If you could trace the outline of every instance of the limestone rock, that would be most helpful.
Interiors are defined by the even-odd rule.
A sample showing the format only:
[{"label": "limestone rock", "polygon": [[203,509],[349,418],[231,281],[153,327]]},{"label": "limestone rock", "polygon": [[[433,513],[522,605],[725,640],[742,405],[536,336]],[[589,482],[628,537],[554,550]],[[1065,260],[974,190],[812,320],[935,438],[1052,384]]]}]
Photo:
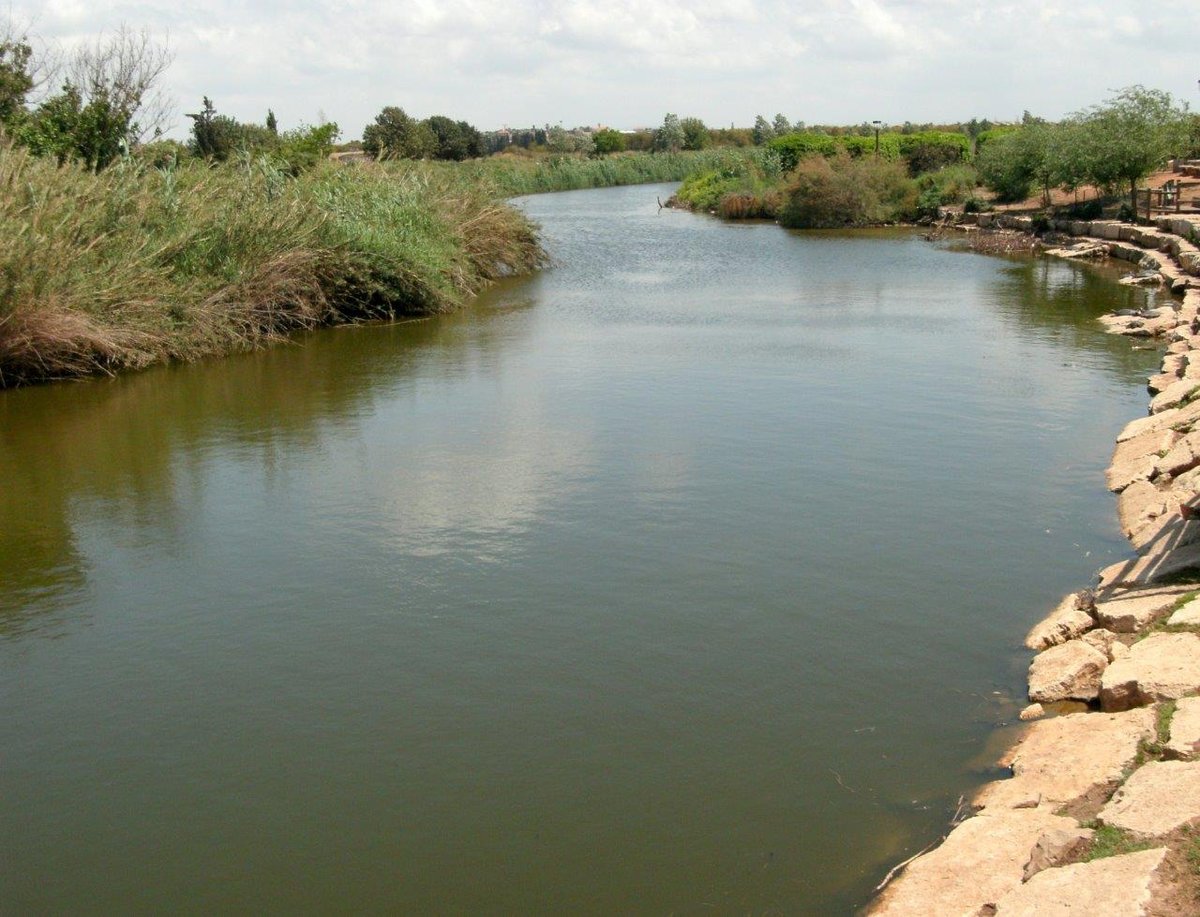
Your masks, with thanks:
[{"label": "limestone rock", "polygon": [[957,826],[939,847],[913,861],[873,904],[867,913],[876,917],[974,917],[982,907],[993,904],[1021,883],[1025,866],[1038,839],[1049,831],[1074,829],[1075,821],[1042,810],[1018,810],[981,814],[968,819]]},{"label": "limestone rock", "polygon": [[1078,595],[1073,593],[1064,598],[1050,614],[1030,630],[1025,639],[1025,646],[1034,650],[1042,650],[1065,642],[1082,634],[1094,626],[1095,622],[1090,613],[1078,607],[1079,603]]},{"label": "limestone rock", "polygon": [[1153,895],[1158,872],[1169,851],[1164,847],[1043,870],[996,902],[995,917],[1142,917],[1147,914]]},{"label": "limestone rock", "polygon": [[1031,701],[1045,703],[1070,699],[1086,701],[1097,697],[1100,691],[1101,677],[1108,664],[1107,654],[1080,640],[1073,640],[1050,648],[1036,656],[1030,665],[1029,676],[1029,697]]},{"label": "limestone rock", "polygon": [[1155,475],[1164,474],[1175,476],[1197,467],[1200,463],[1200,432],[1194,432],[1188,434],[1172,446],[1168,452],[1155,465]]},{"label": "limestone rock", "polygon": [[1158,587],[1117,593],[1111,598],[1103,598],[1094,606],[1096,618],[1101,626],[1116,633],[1136,633],[1166,615],[1174,606],[1179,597],[1197,589],[1192,585]]},{"label": "limestone rock", "polygon": [[1167,500],[1162,491],[1149,481],[1142,480],[1132,482],[1121,490],[1118,500],[1118,512],[1119,522],[1122,532],[1129,537],[1149,522],[1165,514],[1168,508]]},{"label": "limestone rock", "polygon": [[1106,472],[1106,481],[1110,491],[1119,492],[1136,481],[1148,480],[1161,460],[1161,454],[1168,453],[1180,438],[1179,434],[1169,429],[1152,429],[1139,435],[1118,443],[1114,451],[1110,466]]},{"label": "limestone rock", "polygon": [[1091,630],[1086,634],[1082,638],[1084,642],[1092,646],[1105,655],[1108,660],[1112,661],[1112,648],[1116,642],[1118,636],[1113,632],[1103,628]]},{"label": "limestone rock", "polygon": [[1176,422],[1181,412],[1181,409],[1172,409],[1155,415],[1139,418],[1128,423],[1117,437],[1117,444],[1123,443],[1150,432],[1160,431],[1166,429],[1172,424]]},{"label": "limestone rock", "polygon": [[1056,829],[1043,834],[1036,843],[1023,873],[1023,880],[1027,882],[1035,875],[1046,869],[1054,867],[1080,854],[1089,846],[1095,832],[1086,828],[1078,827],[1070,830]]},{"label": "limestone rock", "polygon": [[1200,626],[1200,599],[1196,599],[1187,603],[1173,613],[1168,622],[1171,626]]},{"label": "limestone rock", "polygon": [[1144,837],[1158,836],[1171,832],[1194,818],[1200,817],[1200,761],[1163,761],[1150,763],[1136,770],[1097,816],[1103,824],[1123,829]]},{"label": "limestone rock", "polygon": [[1106,591],[1116,587],[1132,587],[1153,585],[1178,575],[1200,570],[1200,544],[1193,543],[1184,546],[1113,564],[1101,571],[1099,587]]},{"label": "limestone rock", "polygon": [[1038,807],[1052,811],[1058,807],[1104,791],[1117,783],[1136,758],[1140,741],[1154,737],[1155,717],[1153,710],[1144,709],[1118,714],[1082,713],[1034,722],[999,763],[1012,769],[1014,777],[985,785],[976,795],[973,803],[989,812],[995,809],[1020,809]]},{"label": "limestone rock", "polygon": [[1045,716],[1046,712],[1042,704],[1038,703],[1033,703],[1022,709],[1018,715],[1019,720],[1025,722],[1039,719]]},{"label": "limestone rock", "polygon": [[1154,702],[1180,698],[1200,690],[1200,636],[1192,633],[1166,633],[1153,635],[1131,647],[1129,654],[1111,664],[1102,675],[1100,698],[1102,708],[1107,711],[1119,711]]},{"label": "limestone rock", "polygon": [[1200,754],[1200,697],[1190,697],[1179,700],[1175,713],[1171,721],[1169,741],[1165,745],[1164,751],[1167,756],[1176,759],[1188,759]]},{"label": "limestone rock", "polygon": [[1167,409],[1179,407],[1193,395],[1200,387],[1200,381],[1184,379],[1168,387],[1153,398],[1150,405],[1151,413],[1157,413]]}]

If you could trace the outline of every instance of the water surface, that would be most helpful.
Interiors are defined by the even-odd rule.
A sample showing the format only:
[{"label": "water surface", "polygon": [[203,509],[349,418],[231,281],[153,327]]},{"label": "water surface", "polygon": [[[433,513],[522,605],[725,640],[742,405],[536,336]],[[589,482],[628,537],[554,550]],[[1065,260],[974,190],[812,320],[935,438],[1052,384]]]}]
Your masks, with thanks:
[{"label": "water surface", "polygon": [[1012,719],[1024,687],[1023,632],[1063,594],[1127,551],[1101,478],[1116,431],[1145,408],[1144,377],[1158,357],[1098,331],[1094,316],[1147,294],[1116,286],[1105,272],[1059,262],[991,259],[934,247],[908,231],[800,235],[766,224],[732,225],[655,206],[670,188],[640,187],[533,197],[522,204],[543,226],[556,266],[534,278],[504,283],[463,313],[425,322],[324,331],[266,352],[106,380],[0,392],[0,910],[7,912],[852,913],[889,866],[939,836],[962,795],[990,775],[996,725]]}]

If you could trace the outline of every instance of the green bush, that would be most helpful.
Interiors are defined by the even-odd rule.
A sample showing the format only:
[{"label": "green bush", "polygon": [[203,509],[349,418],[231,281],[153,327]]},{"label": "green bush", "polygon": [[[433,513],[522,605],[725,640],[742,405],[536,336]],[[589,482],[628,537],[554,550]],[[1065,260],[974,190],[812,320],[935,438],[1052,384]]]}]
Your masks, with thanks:
[{"label": "green bush", "polygon": [[918,191],[916,183],[908,177],[902,164],[872,157],[854,159],[844,152],[832,158],[816,156],[801,161],[793,172],[785,189],[779,220],[783,225],[796,228],[828,228],[872,225],[915,217],[918,209]]},{"label": "green bush", "polygon": [[824,134],[808,133],[791,133],[781,137],[775,138],[766,143],[766,148],[779,157],[783,171],[788,172],[795,168],[800,161],[815,154],[826,156],[833,155],[837,149],[837,144],[834,138]]}]

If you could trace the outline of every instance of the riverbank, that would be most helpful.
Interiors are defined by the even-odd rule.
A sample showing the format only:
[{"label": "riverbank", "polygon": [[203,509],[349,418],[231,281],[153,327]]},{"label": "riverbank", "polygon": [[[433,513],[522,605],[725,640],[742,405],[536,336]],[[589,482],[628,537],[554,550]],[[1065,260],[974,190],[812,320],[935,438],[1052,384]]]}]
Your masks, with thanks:
[{"label": "riverbank", "polygon": [[1029,669],[1029,704],[1020,719],[1032,722],[998,763],[1013,776],[983,786],[940,845],[893,869],[868,913],[874,915],[1090,913],[1170,916],[1200,913],[1200,564],[1200,525],[1190,514],[1200,500],[1200,255],[1195,244],[1200,218],[1165,217],[1149,228],[1108,221],[1054,221],[1039,227],[1032,217],[982,214],[959,225],[966,232],[1007,236],[1028,248],[1033,229],[1051,229],[1073,238],[1050,252],[1061,257],[1114,257],[1138,264],[1143,282],[1161,283],[1182,297],[1168,308],[1106,316],[1102,321],[1111,332],[1160,341],[1167,346],[1160,373],[1149,379],[1150,414],[1129,423],[1119,435],[1106,483],[1117,496],[1121,528],[1137,555],[1100,571],[1095,587],[1070,594],[1026,637],[1026,646],[1037,653]]},{"label": "riverbank", "polygon": [[497,278],[533,271],[545,262],[535,226],[505,200],[519,194],[679,179],[704,159],[705,154],[632,154],[593,160],[571,157],[503,157],[464,163],[327,163],[292,177],[262,158],[214,166],[196,161],[163,170],[132,158],[97,174],[35,158],[18,149],[0,147],[0,387],[129,370],[251,349],[283,339],[296,330],[376,319],[423,316],[458,308]]}]

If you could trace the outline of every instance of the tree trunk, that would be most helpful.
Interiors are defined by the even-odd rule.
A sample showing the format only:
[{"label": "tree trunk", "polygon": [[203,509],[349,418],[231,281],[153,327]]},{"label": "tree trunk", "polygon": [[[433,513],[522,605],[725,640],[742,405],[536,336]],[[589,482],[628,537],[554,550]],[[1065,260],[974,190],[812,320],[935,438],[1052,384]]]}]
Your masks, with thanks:
[{"label": "tree trunk", "polygon": [[1133,221],[1136,225],[1138,221],[1137,183],[1136,179],[1131,179],[1131,197],[1133,217]]}]

